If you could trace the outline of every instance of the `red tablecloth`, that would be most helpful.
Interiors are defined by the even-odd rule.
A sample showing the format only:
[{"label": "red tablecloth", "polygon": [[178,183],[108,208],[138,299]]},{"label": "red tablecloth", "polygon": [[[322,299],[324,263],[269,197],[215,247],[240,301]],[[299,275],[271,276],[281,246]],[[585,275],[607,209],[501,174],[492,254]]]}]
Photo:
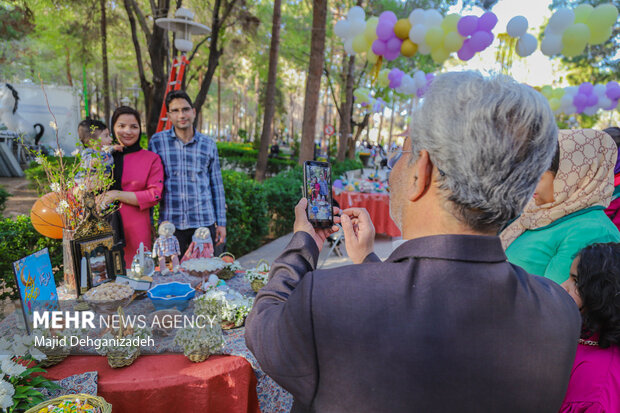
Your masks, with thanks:
[{"label": "red tablecloth", "polygon": [[389,214],[389,194],[373,193],[364,193],[343,191],[339,195],[333,194],[334,198],[339,204],[342,209],[353,207],[362,207],[367,209],[374,225],[376,233],[380,233],[395,237],[401,236],[400,231],[391,218]]},{"label": "red tablecloth", "polygon": [[195,412],[260,413],[256,390],[257,381],[251,366],[245,359],[235,356],[212,356],[203,363],[193,363],[183,355],[175,354],[166,355],[142,355],[131,366],[118,369],[109,368],[107,358],[100,356],[71,356],[56,366],[49,368],[46,377],[55,380],[90,371],[98,371],[98,394],[112,404],[114,413],[150,412],[148,413]]}]

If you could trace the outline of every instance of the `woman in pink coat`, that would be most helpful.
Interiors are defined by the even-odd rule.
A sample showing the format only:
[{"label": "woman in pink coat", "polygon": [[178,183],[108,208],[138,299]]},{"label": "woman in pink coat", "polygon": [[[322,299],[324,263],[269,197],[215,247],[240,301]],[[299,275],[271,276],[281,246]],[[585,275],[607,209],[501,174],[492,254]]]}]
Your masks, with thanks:
[{"label": "woman in pink coat", "polygon": [[104,204],[119,201],[125,239],[124,256],[126,268],[130,267],[132,260],[142,241],[146,249],[150,250],[152,246],[152,235],[150,213],[150,208],[154,206],[160,202],[163,188],[163,169],[160,157],[155,153],[142,149],[139,142],[141,133],[140,116],[135,109],[125,106],[121,106],[115,110],[112,119],[112,129],[115,137],[123,147],[123,152],[114,152],[114,178],[116,182],[121,182],[121,190],[109,190],[105,195]]}]

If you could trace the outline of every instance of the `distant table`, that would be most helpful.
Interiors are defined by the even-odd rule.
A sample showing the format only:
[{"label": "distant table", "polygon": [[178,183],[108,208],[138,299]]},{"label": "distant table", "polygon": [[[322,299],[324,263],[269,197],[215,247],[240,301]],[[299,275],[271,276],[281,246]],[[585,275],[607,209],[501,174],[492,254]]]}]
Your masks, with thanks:
[{"label": "distant table", "polygon": [[391,218],[389,214],[389,194],[385,193],[365,193],[344,191],[339,194],[333,193],[334,198],[339,204],[342,209],[353,207],[361,207],[367,209],[374,225],[376,233],[381,233],[393,237],[397,237],[401,236],[400,231]]},{"label": "distant table", "polygon": [[182,354],[167,354],[163,355],[145,355],[138,357],[132,365],[118,369],[110,369],[105,356],[70,356],[61,363],[48,369],[45,376],[54,380],[90,371],[98,371],[98,394],[111,404],[114,412],[150,412],[154,413],[191,412],[260,413],[256,389],[257,379],[249,362],[242,357],[232,356],[213,356],[201,363],[194,363]]}]

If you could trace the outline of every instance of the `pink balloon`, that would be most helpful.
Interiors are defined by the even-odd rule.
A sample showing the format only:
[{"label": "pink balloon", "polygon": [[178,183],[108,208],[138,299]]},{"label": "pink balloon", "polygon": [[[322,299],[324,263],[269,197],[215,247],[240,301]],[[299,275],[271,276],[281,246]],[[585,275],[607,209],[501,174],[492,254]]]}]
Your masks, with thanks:
[{"label": "pink balloon", "polygon": [[375,55],[380,56],[381,56],[385,54],[387,50],[386,43],[383,41],[379,39],[375,39],[372,45],[372,50]]},{"label": "pink balloon", "polygon": [[478,24],[478,18],[475,16],[464,16],[458,21],[457,25],[457,29],[460,34],[465,37],[471,35],[476,31]]},{"label": "pink balloon", "polygon": [[490,32],[496,25],[498,21],[497,17],[494,13],[489,11],[483,14],[478,20],[477,24],[477,28],[480,32],[480,30]]},{"label": "pink balloon", "polygon": [[474,52],[479,52],[483,50],[491,44],[493,40],[492,37],[489,41],[489,39],[492,35],[485,31],[476,31],[472,36],[470,40],[471,48]]},{"label": "pink balloon", "polygon": [[385,11],[379,16],[379,20],[385,20],[392,23],[392,25],[397,24],[395,23],[399,20],[398,19],[394,12],[390,11]]},{"label": "pink balloon", "polygon": [[390,51],[400,51],[401,47],[403,41],[397,37],[393,37],[387,41],[387,50]]},{"label": "pink balloon", "polygon": [[381,40],[386,40],[386,41],[395,36],[394,31],[394,24],[388,21],[384,20],[380,20],[377,25],[376,30],[377,37]]},{"label": "pink balloon", "polygon": [[471,47],[471,43],[470,39],[466,39],[463,44],[461,48],[457,53],[457,55],[461,60],[466,61],[470,60],[475,54],[475,52]]},{"label": "pink balloon", "polygon": [[394,60],[399,57],[400,51],[401,50],[392,51],[386,50],[385,54],[383,56],[386,60],[390,61]]}]

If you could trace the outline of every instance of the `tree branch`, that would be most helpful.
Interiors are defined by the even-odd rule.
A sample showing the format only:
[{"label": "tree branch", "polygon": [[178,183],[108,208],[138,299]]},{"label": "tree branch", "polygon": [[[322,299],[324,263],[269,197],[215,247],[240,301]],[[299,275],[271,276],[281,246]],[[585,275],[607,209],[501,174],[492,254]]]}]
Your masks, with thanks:
[{"label": "tree branch", "polygon": [[198,42],[188,59],[189,62],[191,62],[195,56],[198,50],[206,41],[210,39],[210,36],[206,36],[199,42]]},{"label": "tree branch", "polygon": [[238,0],[232,0],[229,2],[225,2],[224,6],[224,10],[220,19],[220,23],[223,25],[232,11],[234,7]]},{"label": "tree branch", "polygon": [[336,96],[334,90],[329,71],[326,66],[325,68],[324,66],[324,73],[327,79],[329,88],[331,92],[333,100],[339,116],[342,118],[342,115],[340,107],[338,104],[338,101]]},{"label": "tree branch", "polygon": [[144,15],[137,4],[135,0],[129,0],[137,17],[139,23],[141,28],[145,35],[148,43],[152,42],[151,41],[152,34],[149,28]]},{"label": "tree branch", "polygon": [[132,9],[130,2],[134,0],[123,0],[130,24],[133,44],[135,49],[140,79],[143,90],[145,92],[145,88],[148,84],[145,74],[140,45],[137,35],[136,28],[136,23],[135,18],[133,14]]}]

